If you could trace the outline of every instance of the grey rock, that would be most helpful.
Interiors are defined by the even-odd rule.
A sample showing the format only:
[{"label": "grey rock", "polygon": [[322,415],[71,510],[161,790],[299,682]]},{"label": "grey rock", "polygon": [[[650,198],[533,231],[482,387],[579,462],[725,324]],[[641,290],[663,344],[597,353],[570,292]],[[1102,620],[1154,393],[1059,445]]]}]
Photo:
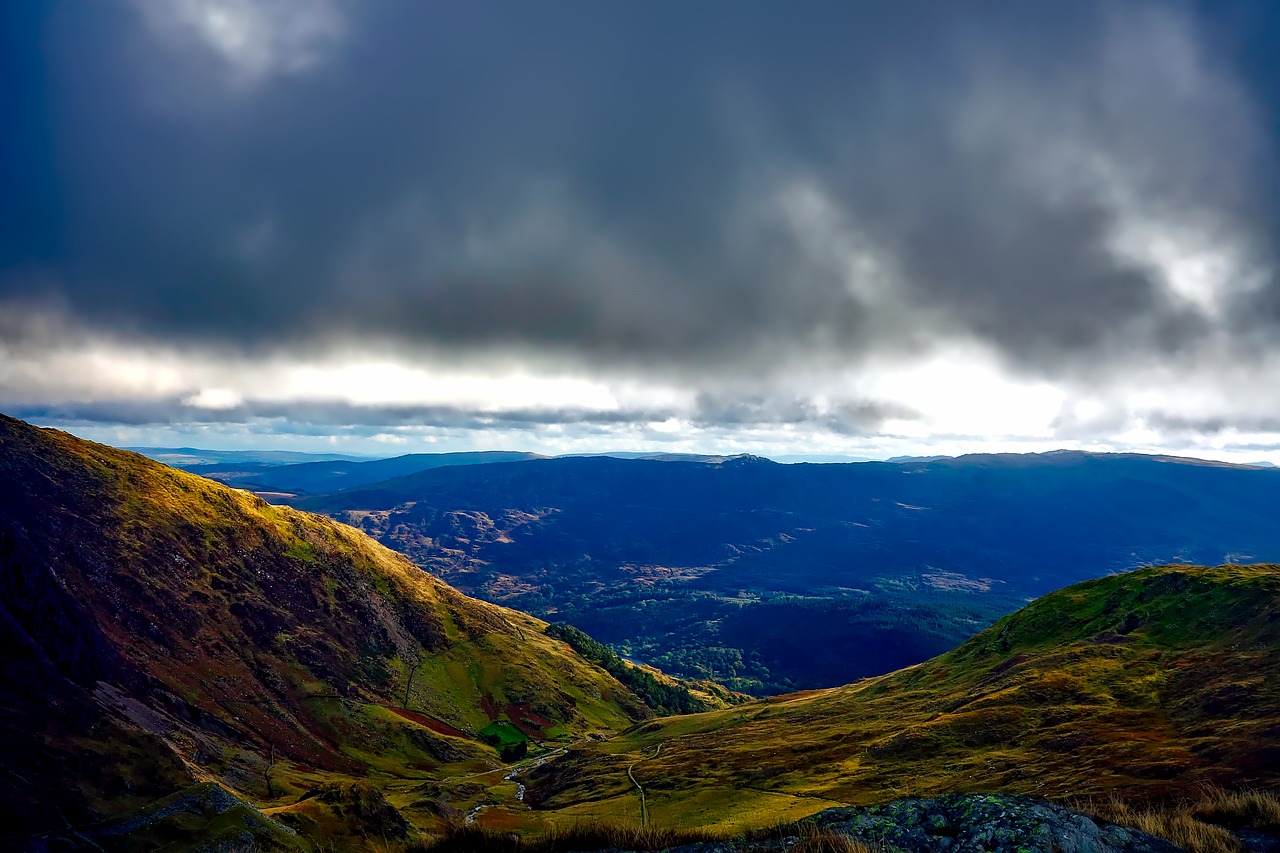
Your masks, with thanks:
[{"label": "grey rock", "polygon": [[830,809],[813,816],[815,824],[865,842],[915,853],[1108,853],[1175,853],[1179,848],[1162,839],[1128,828],[1094,820],[1081,813],[1030,798],[999,795],[955,795],[931,799],[906,799],[875,807]]},{"label": "grey rock", "polygon": [[1280,853],[1280,837],[1259,831],[1247,829],[1241,829],[1233,832],[1247,853]]},{"label": "grey rock", "polygon": [[[929,799],[904,799],[873,807],[844,807],[825,810],[808,819],[816,827],[844,835],[875,848],[916,853],[1178,853],[1181,849],[1169,842],[1131,828],[1095,820],[1079,812],[1026,797],[998,795],[955,795]],[[799,840],[794,836],[751,841],[743,840],[725,844],[695,844],[678,847],[668,853],[787,853]]]}]

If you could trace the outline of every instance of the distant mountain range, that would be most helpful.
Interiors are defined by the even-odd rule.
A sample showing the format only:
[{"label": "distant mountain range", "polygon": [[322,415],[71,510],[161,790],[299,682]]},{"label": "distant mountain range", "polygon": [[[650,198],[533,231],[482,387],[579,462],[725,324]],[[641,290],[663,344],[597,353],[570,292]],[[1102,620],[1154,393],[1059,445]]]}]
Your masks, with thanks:
[{"label": "distant mountain range", "polygon": [[716,464],[741,457],[692,454],[628,452],[589,454],[569,454],[559,457],[548,457],[534,453],[510,451],[481,451],[409,454],[380,459],[297,453],[282,451],[211,451],[188,448],[127,448],[173,466],[232,486],[270,495],[296,496],[301,494],[330,492],[362,486],[435,468],[552,458],[595,458],[600,457]]},{"label": "distant mountain range", "polygon": [[[942,652],[1039,594],[1082,580],[1152,564],[1280,560],[1280,471],[1183,458],[1070,452],[913,459],[891,463],[781,465],[753,456],[706,463],[596,457],[544,459],[439,468],[325,494],[300,494],[311,482],[289,481],[290,468],[276,468],[271,483],[290,503],[352,523],[470,594],[573,624],[629,655],[682,675],[713,678],[757,694],[835,685],[908,665]],[[807,626],[803,640],[791,628],[798,620]]]},{"label": "distant mountain range", "polygon": [[209,465],[241,465],[274,466],[314,462],[339,461],[365,461],[375,458],[343,454],[313,453],[279,450],[213,450],[185,447],[174,448],[164,447],[126,447],[121,449],[133,451],[171,466],[185,469],[192,466]]}]

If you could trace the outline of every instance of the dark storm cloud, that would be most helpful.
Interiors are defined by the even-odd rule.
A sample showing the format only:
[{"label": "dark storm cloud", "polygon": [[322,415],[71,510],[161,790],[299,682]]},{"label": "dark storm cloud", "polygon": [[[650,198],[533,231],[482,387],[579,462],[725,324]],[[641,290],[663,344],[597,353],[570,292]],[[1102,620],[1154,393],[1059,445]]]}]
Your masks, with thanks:
[{"label": "dark storm cloud", "polygon": [[[1275,224],[1267,204],[1269,76],[1237,27],[1254,23],[1248,3],[1218,16],[1191,4],[920,2],[837,4],[446,4],[390,1],[331,5],[344,24],[311,53],[272,59],[277,38],[229,78],[215,52],[165,38],[162,16],[193,4],[66,4],[5,29],[25,34],[18,72],[0,84],[24,117],[5,166],[23,177],[22,191],[0,197],[0,222],[22,222],[0,234],[0,301],[51,297],[84,326],[181,343],[300,351],[354,338],[435,351],[512,350],[545,354],[591,365],[636,364],[684,373],[752,373],[809,359],[850,359],[876,351],[917,351],[946,336],[985,339],[1022,366],[1052,372],[1182,347],[1208,333],[1209,320],[1171,297],[1148,265],[1112,251],[1119,227],[1183,217],[1242,244],[1261,265],[1270,263]],[[1237,310],[1251,324],[1264,312]]]}]

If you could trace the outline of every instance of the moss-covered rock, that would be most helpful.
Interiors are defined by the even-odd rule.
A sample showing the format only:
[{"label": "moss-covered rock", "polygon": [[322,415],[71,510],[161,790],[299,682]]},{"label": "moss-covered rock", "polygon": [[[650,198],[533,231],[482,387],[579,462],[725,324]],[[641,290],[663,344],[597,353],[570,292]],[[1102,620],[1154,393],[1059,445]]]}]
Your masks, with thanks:
[{"label": "moss-covered rock", "polygon": [[812,819],[816,825],[867,843],[915,853],[1173,853],[1179,849],[1166,841],[1133,829],[1091,819],[1082,813],[1026,797],[989,795],[958,795],[927,799],[901,799],[885,805],[862,808],[836,808],[821,812]]}]

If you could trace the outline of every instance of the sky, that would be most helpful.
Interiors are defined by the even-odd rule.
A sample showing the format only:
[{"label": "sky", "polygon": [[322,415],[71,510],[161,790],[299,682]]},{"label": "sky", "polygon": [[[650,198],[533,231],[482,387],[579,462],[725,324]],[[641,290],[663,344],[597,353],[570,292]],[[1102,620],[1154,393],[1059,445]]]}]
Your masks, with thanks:
[{"label": "sky", "polygon": [[625,3],[444,0],[5,0],[0,22],[0,412],[114,444],[392,453],[497,448],[557,452],[628,450],[863,456],[1084,448],[1280,462],[1280,157],[1280,8],[1269,0],[994,2],[945,0]]}]

